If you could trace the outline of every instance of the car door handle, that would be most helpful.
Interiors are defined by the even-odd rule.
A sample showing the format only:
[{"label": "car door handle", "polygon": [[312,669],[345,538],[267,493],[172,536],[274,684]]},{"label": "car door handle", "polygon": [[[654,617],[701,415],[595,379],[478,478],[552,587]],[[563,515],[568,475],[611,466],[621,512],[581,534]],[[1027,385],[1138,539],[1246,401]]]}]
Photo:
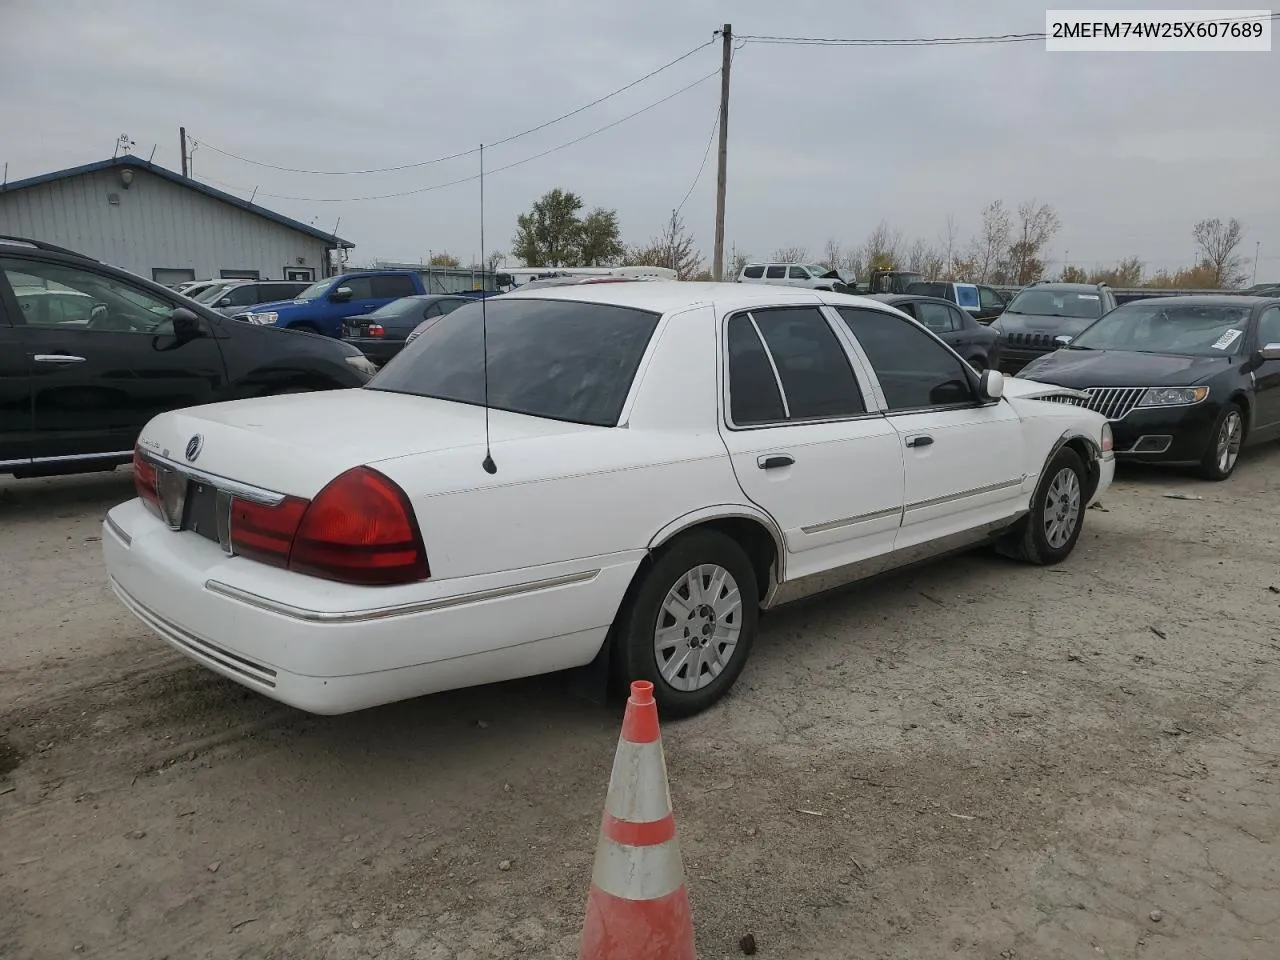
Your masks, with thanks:
[{"label": "car door handle", "polygon": [[932,437],[927,435],[919,435],[906,438],[905,445],[909,447],[923,447],[931,445],[934,442]]},{"label": "car door handle", "polygon": [[33,360],[37,362],[61,364],[67,364],[85,362],[86,358],[67,354],[38,354],[33,356]]},{"label": "car door handle", "polygon": [[757,461],[759,468],[767,470],[780,468],[789,466],[794,464],[794,458],[788,455],[771,455],[759,457]]}]

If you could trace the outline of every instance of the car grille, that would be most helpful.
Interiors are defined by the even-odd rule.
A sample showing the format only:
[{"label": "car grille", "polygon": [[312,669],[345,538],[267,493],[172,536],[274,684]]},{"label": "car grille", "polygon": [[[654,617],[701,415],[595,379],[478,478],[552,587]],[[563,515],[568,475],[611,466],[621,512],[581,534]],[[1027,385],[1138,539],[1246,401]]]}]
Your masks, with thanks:
[{"label": "car grille", "polygon": [[1147,388],[1143,387],[1093,387],[1080,390],[1088,396],[1084,398],[1068,396],[1051,396],[1044,399],[1080,406],[1101,414],[1110,421],[1117,421],[1122,419],[1137,406]]},{"label": "car grille", "polygon": [[1003,334],[1003,342],[1011,347],[1020,348],[1052,349],[1056,346],[1054,339],[1056,335],[1049,333],[1034,333],[1011,332]]}]

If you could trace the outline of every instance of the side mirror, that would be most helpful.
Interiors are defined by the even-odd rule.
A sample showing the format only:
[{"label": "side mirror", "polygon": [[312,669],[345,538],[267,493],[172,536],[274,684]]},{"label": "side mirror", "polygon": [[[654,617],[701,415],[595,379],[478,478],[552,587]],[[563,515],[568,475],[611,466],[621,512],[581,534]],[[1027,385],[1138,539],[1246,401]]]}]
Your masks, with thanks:
[{"label": "side mirror", "polygon": [[215,305],[215,307],[225,307],[231,305],[231,297],[224,297],[219,300]]},{"label": "side mirror", "polygon": [[170,316],[173,325],[175,338],[180,342],[187,342],[195,339],[203,335],[204,331],[201,320],[195,313],[184,307],[178,307],[173,310]]},{"label": "side mirror", "polygon": [[1259,359],[1264,360],[1276,360],[1280,359],[1280,342],[1271,342],[1264,345],[1259,351]]},{"label": "side mirror", "polygon": [[90,310],[88,321],[91,324],[107,317],[109,313],[109,309],[107,305],[102,303],[95,303]]},{"label": "side mirror", "polygon": [[981,373],[978,390],[983,401],[997,401],[1003,396],[1004,386],[1004,377],[1002,373],[996,370],[987,369]]},{"label": "side mirror", "polygon": [[349,302],[353,296],[353,292],[351,288],[346,286],[340,286],[331,293],[330,298],[331,302],[342,303]]},{"label": "side mirror", "polygon": [[1068,335],[1059,335],[1054,338],[1054,344],[1058,347],[1066,347],[1073,339],[1073,337]]}]

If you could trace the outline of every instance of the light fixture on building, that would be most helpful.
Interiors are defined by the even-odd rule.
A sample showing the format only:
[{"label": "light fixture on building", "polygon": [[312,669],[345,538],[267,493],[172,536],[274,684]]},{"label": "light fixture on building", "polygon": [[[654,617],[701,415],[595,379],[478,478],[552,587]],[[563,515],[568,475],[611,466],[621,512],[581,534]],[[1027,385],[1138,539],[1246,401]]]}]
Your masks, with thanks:
[{"label": "light fixture on building", "polygon": [[133,171],[127,168],[121,170],[119,175],[122,186],[126,189],[128,189],[133,181]]}]

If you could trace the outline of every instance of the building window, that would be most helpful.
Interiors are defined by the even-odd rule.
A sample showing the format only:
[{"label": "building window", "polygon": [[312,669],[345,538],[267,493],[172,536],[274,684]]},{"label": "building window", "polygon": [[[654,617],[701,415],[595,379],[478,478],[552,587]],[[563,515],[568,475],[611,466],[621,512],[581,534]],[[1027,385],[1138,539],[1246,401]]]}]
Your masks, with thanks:
[{"label": "building window", "polygon": [[308,267],[285,267],[283,271],[284,279],[292,281],[315,281],[314,268]]},{"label": "building window", "polygon": [[259,270],[250,270],[222,269],[219,274],[220,278],[225,279],[244,279],[257,280],[261,279]]}]

